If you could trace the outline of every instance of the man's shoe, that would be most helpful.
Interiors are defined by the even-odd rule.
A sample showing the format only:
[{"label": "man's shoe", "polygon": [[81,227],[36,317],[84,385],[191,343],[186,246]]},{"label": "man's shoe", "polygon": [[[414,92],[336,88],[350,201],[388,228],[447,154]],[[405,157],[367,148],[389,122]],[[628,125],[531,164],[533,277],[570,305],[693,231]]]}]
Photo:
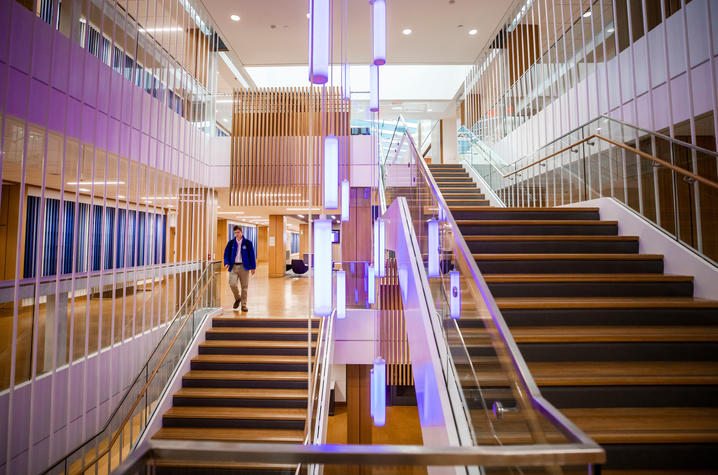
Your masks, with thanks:
[{"label": "man's shoe", "polygon": [[243,311],[241,312],[248,312],[248,308],[246,306],[242,306],[241,310]]},{"label": "man's shoe", "polygon": [[240,304],[240,300],[239,299],[235,300],[235,301],[233,305],[233,309],[237,309],[238,308]]}]

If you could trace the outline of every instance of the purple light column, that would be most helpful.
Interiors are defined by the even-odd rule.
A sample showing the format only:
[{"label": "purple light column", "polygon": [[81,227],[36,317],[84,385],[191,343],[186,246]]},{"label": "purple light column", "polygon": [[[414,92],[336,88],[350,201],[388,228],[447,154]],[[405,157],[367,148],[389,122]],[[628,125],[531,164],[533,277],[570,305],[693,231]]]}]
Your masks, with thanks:
[{"label": "purple light column", "polygon": [[329,59],[329,46],[330,0],[310,0],[309,65],[309,79],[312,84],[324,84],[328,81]]}]

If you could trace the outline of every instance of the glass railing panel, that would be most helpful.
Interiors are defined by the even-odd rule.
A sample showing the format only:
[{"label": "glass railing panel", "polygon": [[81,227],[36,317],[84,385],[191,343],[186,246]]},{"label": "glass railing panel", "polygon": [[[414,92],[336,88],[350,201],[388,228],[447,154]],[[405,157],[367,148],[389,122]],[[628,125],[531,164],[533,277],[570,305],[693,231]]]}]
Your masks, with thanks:
[{"label": "glass railing panel", "polygon": [[[388,204],[401,195],[406,198],[437,311],[441,319],[442,336],[450,351],[450,357],[443,361],[447,374],[453,365],[459,382],[465,406],[468,412],[475,445],[503,445],[565,444],[577,441],[567,438],[565,427],[559,427],[537,410],[537,404],[530,394],[538,391],[528,386],[533,381],[524,379],[528,371],[479,271],[471,251],[473,244],[465,242],[461,234],[461,226],[471,227],[470,221],[458,225],[443,199],[427,168],[409,139],[396,138],[395,156],[387,162],[401,165],[395,168],[385,167],[386,194]],[[505,195],[528,206],[546,199],[547,171],[522,170],[519,184],[504,187]],[[569,150],[570,156],[557,157],[566,162],[564,175],[572,187],[578,187],[579,177],[572,177],[580,168],[580,160]],[[429,226],[438,226],[437,236],[430,236]],[[460,310],[454,304],[460,301]],[[523,373],[516,370],[523,367]]]}]

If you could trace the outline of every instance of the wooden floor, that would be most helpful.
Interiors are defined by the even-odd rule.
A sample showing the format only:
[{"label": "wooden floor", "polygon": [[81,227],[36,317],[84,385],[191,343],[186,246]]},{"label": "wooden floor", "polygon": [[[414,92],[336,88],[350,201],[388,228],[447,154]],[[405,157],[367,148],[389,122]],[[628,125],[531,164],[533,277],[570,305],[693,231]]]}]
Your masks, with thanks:
[{"label": "wooden floor", "polygon": [[[247,302],[248,312],[233,311],[235,315],[239,317],[305,317],[311,314],[312,309],[310,300],[311,288],[311,280],[307,277],[290,277],[268,278],[268,263],[258,263],[255,275],[250,277]],[[229,272],[222,272],[220,287],[222,308],[231,310],[234,298],[228,282]]]}]

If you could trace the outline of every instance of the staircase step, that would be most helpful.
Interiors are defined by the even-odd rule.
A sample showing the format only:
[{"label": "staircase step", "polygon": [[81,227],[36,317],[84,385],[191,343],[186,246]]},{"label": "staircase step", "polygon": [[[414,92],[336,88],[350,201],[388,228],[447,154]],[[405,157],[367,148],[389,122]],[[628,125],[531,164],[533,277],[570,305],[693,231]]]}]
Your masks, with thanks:
[{"label": "staircase step", "polygon": [[308,384],[308,378],[306,368],[305,371],[216,371],[191,370],[183,376],[182,383],[183,387],[228,387],[271,388],[306,389]]},{"label": "staircase step", "polygon": [[[225,340],[211,339],[199,344],[199,354],[212,354],[217,355],[221,354],[244,355],[307,355],[307,340],[284,340],[280,341],[268,340]],[[316,339],[312,345],[312,355],[316,348]]]},{"label": "staircase step", "polygon": [[557,272],[581,274],[588,273],[625,273],[629,274],[638,273],[646,274],[663,272],[663,256],[651,254],[604,254],[600,253],[578,254],[569,253],[545,254],[525,254],[521,253],[509,254],[482,254],[472,254],[482,274],[535,273],[553,273]]},{"label": "staircase step", "polygon": [[518,253],[536,254],[545,253],[579,253],[583,254],[592,253],[637,253],[639,248],[638,237],[634,236],[570,236],[530,236],[510,235],[504,236],[494,235],[492,236],[466,236],[465,239],[470,250],[474,253],[490,253],[494,254],[503,253],[511,254]]},{"label": "staircase step", "polygon": [[191,370],[231,370],[246,371],[250,370],[263,371],[307,371],[307,355],[204,355],[200,354],[191,360]]},{"label": "staircase step", "polygon": [[183,387],[173,394],[173,406],[192,406],[255,407],[273,408],[277,407],[284,408],[306,408],[307,400],[307,389],[231,388],[187,388]]},{"label": "staircase step", "polygon": [[472,181],[437,181],[437,184],[442,192],[446,189],[477,189],[477,185]]},{"label": "staircase step", "polygon": [[486,274],[484,278],[495,298],[510,297],[573,297],[577,296],[590,297],[645,297],[656,296],[660,297],[671,296],[677,297],[693,295],[693,276],[678,276],[658,274],[587,274]]},{"label": "staircase step", "polygon": [[562,219],[558,220],[525,220],[513,219],[507,220],[473,219],[476,213],[482,207],[471,207],[471,210],[461,211],[450,210],[463,236],[480,235],[618,235],[617,221],[579,220]]},{"label": "staircase step", "polygon": [[521,326],[556,325],[669,325],[673,326],[688,325],[718,325],[718,302],[690,297],[643,298],[637,297],[619,297],[593,298],[565,297],[563,298],[501,298],[495,300],[504,318],[512,329]]},{"label": "staircase step", "polygon": [[476,206],[490,206],[490,201],[485,199],[481,199],[465,198],[456,199],[449,197],[445,197],[445,201],[449,207],[457,205]]},{"label": "staircase step", "polygon": [[163,427],[228,428],[271,429],[281,429],[304,430],[306,418],[306,408],[279,408],[233,407],[197,406],[174,406],[163,415]]},{"label": "staircase step", "polygon": [[541,386],[600,386],[643,385],[718,385],[718,362],[714,361],[649,361],[603,362],[587,361],[581,362],[570,361],[561,363],[547,362],[534,362],[529,364],[529,368],[536,382]]},{"label": "staircase step", "polygon": [[160,459],[155,461],[156,466],[155,473],[158,475],[186,475],[190,474],[197,475],[225,475],[229,474],[236,475],[296,475],[297,465],[275,464],[241,463],[220,461],[204,462]]},{"label": "staircase step", "polygon": [[152,437],[156,439],[187,440],[209,441],[269,443],[302,443],[304,438],[304,430],[245,429],[213,428],[163,428]]},{"label": "staircase step", "polygon": [[[206,340],[241,340],[264,341],[278,341],[282,340],[289,341],[299,341],[306,342],[308,337],[308,333],[306,328],[279,328],[245,327],[214,327],[207,330],[205,336]],[[316,339],[318,335],[318,329],[312,329],[312,339]]]},{"label": "staircase step", "polygon": [[482,220],[517,220],[524,221],[528,220],[543,221],[547,220],[558,221],[563,220],[574,221],[591,220],[598,221],[600,218],[598,208],[590,207],[563,207],[543,208],[507,207],[503,208],[497,207],[476,210],[466,209],[458,206],[455,210],[452,206],[451,211],[456,219],[461,219],[456,217],[456,212],[466,212],[477,211],[477,213],[471,217],[465,219]]},{"label": "staircase step", "polygon": [[512,332],[516,343],[546,343],[569,342],[703,342],[718,342],[718,327],[703,326],[558,326],[545,326],[541,327],[517,327]]},{"label": "staircase step", "polygon": [[[273,327],[282,328],[295,328],[307,330],[308,318],[266,318],[258,317],[246,318],[224,317],[215,317],[212,321],[214,327],[259,327],[265,329]],[[311,323],[314,328],[318,328],[321,321],[320,319],[314,318]]]},{"label": "staircase step", "polygon": [[485,200],[485,194],[482,193],[480,189],[476,189],[469,191],[452,191],[448,192],[442,190],[442,193],[445,199],[445,200],[456,199],[476,199]]}]

